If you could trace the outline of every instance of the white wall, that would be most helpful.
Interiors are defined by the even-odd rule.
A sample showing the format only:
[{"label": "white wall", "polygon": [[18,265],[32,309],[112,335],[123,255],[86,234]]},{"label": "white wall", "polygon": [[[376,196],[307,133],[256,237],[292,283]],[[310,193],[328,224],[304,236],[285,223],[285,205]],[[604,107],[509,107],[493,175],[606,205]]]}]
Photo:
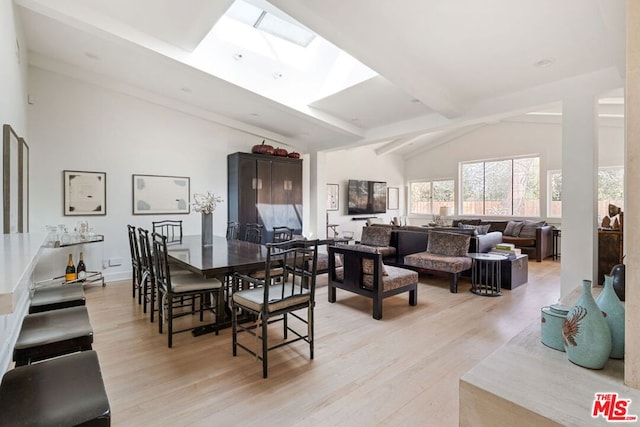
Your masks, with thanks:
[{"label": "white wall", "polygon": [[[96,233],[104,234],[103,259],[120,258],[125,262],[120,266],[107,268],[105,274],[109,280],[129,277],[130,259],[126,229],[127,224],[151,228],[151,221],[174,218],[183,220],[185,234],[196,234],[200,232],[200,216],[193,211],[188,215],[132,215],[132,174],[190,176],[191,193],[210,191],[227,198],[227,154],[238,151],[249,152],[258,141],[257,137],[240,132],[127,95],[37,68],[29,68],[29,92],[34,102],[29,107],[29,142],[31,147],[30,224],[32,230],[44,230],[46,225],[66,224],[73,228],[79,220],[87,220]],[[107,215],[94,217],[63,217],[62,170],[98,171],[107,173]],[[222,202],[214,214],[214,234],[225,235],[228,207]]]},{"label": "white wall", "polygon": [[338,230],[340,234],[344,231],[353,231],[358,240],[365,221],[355,221],[351,218],[367,216],[363,215],[351,216],[347,215],[347,185],[349,179],[385,181],[388,187],[398,187],[400,191],[399,210],[388,210],[386,214],[375,214],[387,223],[395,216],[399,217],[404,215],[404,185],[405,181],[404,162],[401,156],[389,154],[385,155],[377,155],[374,150],[363,148],[357,148],[326,153],[326,183],[339,184],[339,211],[328,211],[328,219],[330,224],[339,224]]}]

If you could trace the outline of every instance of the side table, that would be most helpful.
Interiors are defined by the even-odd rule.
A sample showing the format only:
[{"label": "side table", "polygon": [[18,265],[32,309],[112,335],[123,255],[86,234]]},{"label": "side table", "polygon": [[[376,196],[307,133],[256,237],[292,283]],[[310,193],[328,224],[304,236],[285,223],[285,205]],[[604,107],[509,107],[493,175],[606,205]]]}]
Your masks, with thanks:
[{"label": "side table", "polygon": [[471,279],[472,283],[471,292],[477,295],[494,297],[502,295],[501,288],[501,263],[508,258],[501,255],[485,253],[470,253],[466,255],[472,259],[472,266]]}]

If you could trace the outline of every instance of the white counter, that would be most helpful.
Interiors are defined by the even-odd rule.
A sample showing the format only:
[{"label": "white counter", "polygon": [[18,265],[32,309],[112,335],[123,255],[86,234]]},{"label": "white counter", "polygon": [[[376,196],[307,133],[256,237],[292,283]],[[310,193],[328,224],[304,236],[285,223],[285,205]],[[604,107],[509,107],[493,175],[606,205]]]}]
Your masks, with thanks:
[{"label": "white counter", "polygon": [[24,291],[23,286],[27,289],[30,282],[30,277],[38,260],[40,252],[46,238],[46,234],[16,234],[2,235],[0,250],[0,314],[9,314],[15,311],[21,291]]}]

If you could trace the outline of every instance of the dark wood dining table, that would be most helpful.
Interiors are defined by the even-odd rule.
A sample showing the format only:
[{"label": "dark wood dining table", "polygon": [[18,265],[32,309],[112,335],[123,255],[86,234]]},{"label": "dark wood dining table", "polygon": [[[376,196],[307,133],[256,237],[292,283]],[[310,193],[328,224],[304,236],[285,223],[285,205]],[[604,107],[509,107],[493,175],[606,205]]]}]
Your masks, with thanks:
[{"label": "dark wood dining table", "polygon": [[[214,236],[211,245],[203,246],[201,235],[189,235],[183,237],[181,242],[175,242],[167,245],[167,253],[171,263],[208,278],[216,278],[225,284],[225,276],[235,273],[248,273],[263,268],[267,255],[267,248],[259,244],[238,240],[227,240],[226,237]],[[230,326],[230,321],[228,301],[229,295],[225,285],[225,296],[218,302],[216,312],[216,321],[212,324],[204,325],[194,329],[193,334],[195,336],[219,330]]]}]

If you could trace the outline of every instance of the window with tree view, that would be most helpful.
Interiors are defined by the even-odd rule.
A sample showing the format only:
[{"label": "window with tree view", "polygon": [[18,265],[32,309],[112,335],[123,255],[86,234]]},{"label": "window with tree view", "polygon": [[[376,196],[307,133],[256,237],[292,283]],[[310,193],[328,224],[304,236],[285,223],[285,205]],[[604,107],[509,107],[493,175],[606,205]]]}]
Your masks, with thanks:
[{"label": "window with tree view", "polygon": [[[608,215],[608,205],[611,204],[624,209],[624,167],[603,167],[598,169],[598,214],[599,220]],[[549,190],[548,217],[561,217],[562,211],[562,171],[556,170],[548,172]]]},{"label": "window with tree view", "polygon": [[455,199],[454,192],[454,180],[439,180],[435,181],[414,181],[409,184],[409,214],[438,214],[441,206],[445,206],[449,207],[450,213],[454,212]]},{"label": "window with tree view", "polygon": [[489,161],[464,163],[460,164],[461,172],[462,205],[461,214],[466,215],[505,216],[513,216],[536,217],[540,215],[540,202],[539,157],[523,157]]}]

